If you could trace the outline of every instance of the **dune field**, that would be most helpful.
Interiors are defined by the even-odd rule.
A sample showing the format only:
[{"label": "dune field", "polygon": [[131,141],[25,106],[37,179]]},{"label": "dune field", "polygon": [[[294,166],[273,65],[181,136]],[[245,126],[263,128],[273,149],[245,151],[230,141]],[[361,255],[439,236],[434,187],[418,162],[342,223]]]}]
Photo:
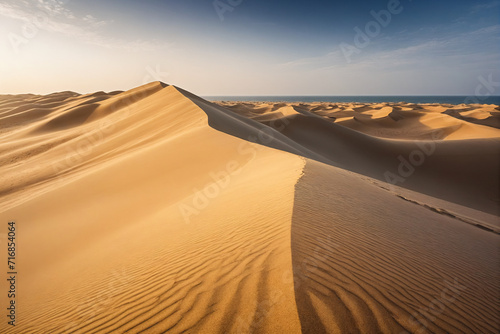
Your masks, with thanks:
[{"label": "dune field", "polygon": [[[126,92],[82,94],[63,92],[46,95],[0,95],[0,263],[6,263],[7,223],[14,220],[17,227],[17,268],[16,327],[0,322],[0,333],[498,333],[500,329],[500,106],[391,103],[286,103],[207,101],[178,87],[155,81]],[[1,279],[1,310],[7,309],[7,279]]]}]

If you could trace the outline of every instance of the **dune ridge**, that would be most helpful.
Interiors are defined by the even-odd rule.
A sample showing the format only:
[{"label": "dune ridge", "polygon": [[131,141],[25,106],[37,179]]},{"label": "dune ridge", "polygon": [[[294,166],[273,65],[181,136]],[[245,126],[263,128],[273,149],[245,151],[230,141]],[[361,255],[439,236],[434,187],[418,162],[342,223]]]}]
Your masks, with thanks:
[{"label": "dune ridge", "polygon": [[[16,329],[0,323],[1,333],[182,333],[359,333],[496,332],[500,329],[498,233],[498,183],[498,129],[494,127],[498,106],[379,104],[314,104],[209,102],[176,86],[155,82],[128,91],[79,95],[71,92],[37,95],[0,96],[0,221],[15,220],[20,231],[18,321]],[[434,149],[402,184],[388,184],[383,176],[386,171],[397,173],[399,154],[408,158],[418,147],[417,142]],[[2,246],[7,236],[0,232]]]}]

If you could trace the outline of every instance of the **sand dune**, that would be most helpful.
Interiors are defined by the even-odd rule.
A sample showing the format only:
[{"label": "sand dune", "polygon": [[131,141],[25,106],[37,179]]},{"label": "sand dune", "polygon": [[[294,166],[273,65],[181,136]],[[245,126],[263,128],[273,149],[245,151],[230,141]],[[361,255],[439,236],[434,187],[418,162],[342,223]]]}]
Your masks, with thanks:
[{"label": "sand dune", "polygon": [[[500,164],[500,129],[471,123],[448,116],[443,113],[453,107],[426,105],[407,107],[403,104],[362,106],[352,104],[336,105],[341,111],[328,113],[324,111],[332,104],[317,103],[310,106],[311,112],[322,117],[312,117],[306,114],[289,115],[278,119],[266,120],[260,112],[257,120],[279,131],[297,143],[321,156],[320,161],[384,181],[388,181],[409,189],[496,215],[500,213],[500,192],[498,188]],[[479,106],[472,106],[464,109],[490,110],[490,117],[496,117],[491,107]],[[334,117],[337,113],[343,118],[340,122]],[[256,103],[256,108],[260,108],[260,103]]]},{"label": "sand dune", "polygon": [[[314,114],[335,122],[351,129],[377,137],[395,139],[435,139],[454,140],[481,138],[500,138],[500,132],[497,125],[500,120],[500,113],[497,106],[491,105],[437,105],[427,104],[417,105],[401,103],[380,104],[328,103],[312,103],[308,105],[288,103],[280,103],[280,109],[299,109],[303,110],[302,114]],[[243,103],[218,102],[218,104],[239,114],[244,113],[246,117],[257,119],[267,120],[265,116],[270,113],[272,103],[260,102],[254,103],[252,112],[252,103],[246,102],[244,111],[239,107]]]},{"label": "sand dune", "polygon": [[[470,225],[458,224],[456,220],[404,201],[391,193],[361,180],[356,175],[308,160],[304,173],[296,188],[296,198],[292,226],[292,255],[297,277],[295,281],[297,306],[303,333],[332,333],[336,332],[391,333],[484,333],[497,331],[500,319],[498,315],[498,235],[482,231]],[[345,211],[346,207],[357,209]]]},{"label": "sand dune", "polygon": [[[209,102],[177,87],[155,82],[124,92],[81,94],[66,92],[45,95],[0,96],[0,221],[15,220],[18,226],[19,293],[16,328],[0,323],[1,333],[301,333],[443,333],[447,332],[494,333],[500,329],[500,272],[498,246],[500,236],[498,180],[500,130],[493,126],[499,116],[493,106],[382,104],[287,103]],[[425,161],[406,176],[398,172],[401,157],[413,161],[419,148]],[[405,179],[401,182],[387,183],[387,172]],[[2,245],[7,235],[0,233]],[[7,301],[2,293],[2,308]]]}]

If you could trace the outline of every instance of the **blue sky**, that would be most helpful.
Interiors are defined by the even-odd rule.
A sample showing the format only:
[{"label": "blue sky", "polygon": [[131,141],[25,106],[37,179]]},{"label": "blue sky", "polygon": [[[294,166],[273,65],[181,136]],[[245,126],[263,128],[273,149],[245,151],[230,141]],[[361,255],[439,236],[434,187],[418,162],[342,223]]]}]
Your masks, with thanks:
[{"label": "blue sky", "polygon": [[[200,95],[473,95],[482,78],[491,78],[495,82],[500,82],[500,0],[449,0],[332,1],[190,0],[145,0],[141,1],[119,0],[0,0],[0,88],[0,93],[47,93],[64,90],[74,90],[82,93],[103,90],[127,90],[153,79],[180,86]],[[500,87],[495,86],[494,95],[500,95]]]}]

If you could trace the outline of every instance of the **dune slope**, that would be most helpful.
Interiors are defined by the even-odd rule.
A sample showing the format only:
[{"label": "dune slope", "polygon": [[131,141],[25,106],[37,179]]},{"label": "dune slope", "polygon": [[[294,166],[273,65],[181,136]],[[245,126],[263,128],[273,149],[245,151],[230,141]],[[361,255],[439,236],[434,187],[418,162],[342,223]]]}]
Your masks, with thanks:
[{"label": "dune slope", "polygon": [[500,291],[498,280],[500,273],[498,248],[499,236],[403,200],[394,194],[358,178],[353,174],[309,160],[296,189],[292,229],[292,250],[295,279],[297,305],[303,333],[375,333],[492,333],[498,330],[500,323],[498,298]]},{"label": "dune slope", "polygon": [[[129,92],[105,99],[85,117],[76,117],[80,112],[62,110],[18,130],[2,141],[2,145],[22,146],[16,141],[45,142],[55,146],[40,154],[15,155],[19,160],[3,166],[4,175],[11,178],[10,187],[3,186],[5,193],[1,214],[2,221],[15,220],[19,226],[20,252],[18,257],[20,272],[19,323],[15,330],[2,326],[2,332],[14,333],[123,332],[248,332],[257,329],[261,332],[297,332],[300,327],[294,300],[293,280],[283,281],[283,272],[292,272],[290,238],[294,184],[300,176],[303,164],[302,158],[247,142],[212,129],[207,125],[207,115],[172,86],[152,84],[134,92]],[[14,177],[15,168],[25,163],[35,169]],[[98,120],[103,113],[112,125],[104,130]],[[106,132],[97,139],[86,141],[88,134]],[[86,142],[85,151],[78,152],[79,143]],[[125,98],[131,103],[121,104]]]}]

